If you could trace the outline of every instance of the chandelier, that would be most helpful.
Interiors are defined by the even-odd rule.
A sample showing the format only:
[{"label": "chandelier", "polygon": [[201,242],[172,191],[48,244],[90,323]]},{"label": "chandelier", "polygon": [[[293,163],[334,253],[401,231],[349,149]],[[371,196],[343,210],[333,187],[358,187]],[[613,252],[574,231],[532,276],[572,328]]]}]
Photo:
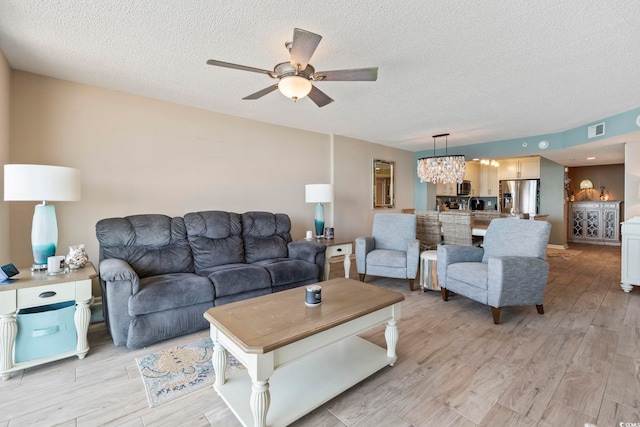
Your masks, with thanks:
[{"label": "chandelier", "polygon": [[[446,133],[433,136],[434,142],[434,155],[429,157],[422,158],[418,160],[417,169],[418,176],[422,182],[441,183],[462,183],[465,174],[466,164],[464,155],[447,155],[448,135],[450,134]],[[436,156],[435,151],[436,139],[440,137],[445,137],[445,156]]]}]

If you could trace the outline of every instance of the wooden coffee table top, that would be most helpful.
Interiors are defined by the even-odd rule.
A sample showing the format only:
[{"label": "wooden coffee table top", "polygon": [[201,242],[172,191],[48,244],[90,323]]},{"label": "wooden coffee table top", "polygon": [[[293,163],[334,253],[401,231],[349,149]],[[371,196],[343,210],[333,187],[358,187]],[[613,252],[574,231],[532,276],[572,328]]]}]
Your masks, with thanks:
[{"label": "wooden coffee table top", "polygon": [[319,306],[311,307],[305,305],[305,286],[220,306],[209,309],[204,315],[208,321],[247,353],[263,354],[378,310],[404,300],[404,296],[400,293],[350,279],[340,278],[319,283],[322,287],[322,302]]}]

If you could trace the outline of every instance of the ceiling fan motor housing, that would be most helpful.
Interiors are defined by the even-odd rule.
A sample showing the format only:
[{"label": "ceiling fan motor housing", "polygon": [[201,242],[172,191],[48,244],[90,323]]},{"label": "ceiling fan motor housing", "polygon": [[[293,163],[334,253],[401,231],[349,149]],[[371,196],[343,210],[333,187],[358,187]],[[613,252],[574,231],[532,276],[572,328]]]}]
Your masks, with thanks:
[{"label": "ceiling fan motor housing", "polygon": [[289,62],[283,62],[275,66],[274,71],[278,76],[274,77],[279,79],[283,77],[297,75],[310,79],[315,72],[314,67],[308,64],[304,70],[297,71],[297,67],[295,67]]}]

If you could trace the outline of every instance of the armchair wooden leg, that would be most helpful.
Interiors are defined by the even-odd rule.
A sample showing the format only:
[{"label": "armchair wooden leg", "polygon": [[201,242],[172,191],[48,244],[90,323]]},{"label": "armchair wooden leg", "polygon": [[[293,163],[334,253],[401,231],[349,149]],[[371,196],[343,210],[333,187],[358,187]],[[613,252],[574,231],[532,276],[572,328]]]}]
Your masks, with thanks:
[{"label": "armchair wooden leg", "polygon": [[540,314],[544,314],[544,311],[543,304],[539,304],[541,305],[536,305],[537,312]]},{"label": "armchair wooden leg", "polygon": [[362,282],[364,282],[365,278],[365,274],[359,274],[359,280]]},{"label": "armchair wooden leg", "polygon": [[494,324],[500,324],[500,318],[501,308],[499,308],[491,307],[493,318]]},{"label": "armchair wooden leg", "polygon": [[441,294],[443,301],[447,301],[449,296],[449,291],[443,287],[441,287]]},{"label": "armchair wooden leg", "polygon": [[409,283],[410,291],[413,291],[414,289],[414,285],[415,279],[408,279]]}]

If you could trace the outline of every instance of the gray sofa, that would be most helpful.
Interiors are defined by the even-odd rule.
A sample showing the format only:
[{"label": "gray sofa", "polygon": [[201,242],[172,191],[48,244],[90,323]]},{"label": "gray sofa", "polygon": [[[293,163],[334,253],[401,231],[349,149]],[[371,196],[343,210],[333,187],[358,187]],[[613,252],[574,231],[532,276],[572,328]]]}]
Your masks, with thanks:
[{"label": "gray sofa", "polygon": [[320,243],[305,241],[292,242],[290,234],[291,224],[288,215],[263,212],[248,212],[243,214],[219,211],[188,213],[184,218],[153,214],[104,219],[96,223],[96,235],[99,242],[99,269],[105,319],[115,345],[139,348],[166,339],[204,329],[209,326],[202,314],[211,307],[321,281],[326,247]]}]

